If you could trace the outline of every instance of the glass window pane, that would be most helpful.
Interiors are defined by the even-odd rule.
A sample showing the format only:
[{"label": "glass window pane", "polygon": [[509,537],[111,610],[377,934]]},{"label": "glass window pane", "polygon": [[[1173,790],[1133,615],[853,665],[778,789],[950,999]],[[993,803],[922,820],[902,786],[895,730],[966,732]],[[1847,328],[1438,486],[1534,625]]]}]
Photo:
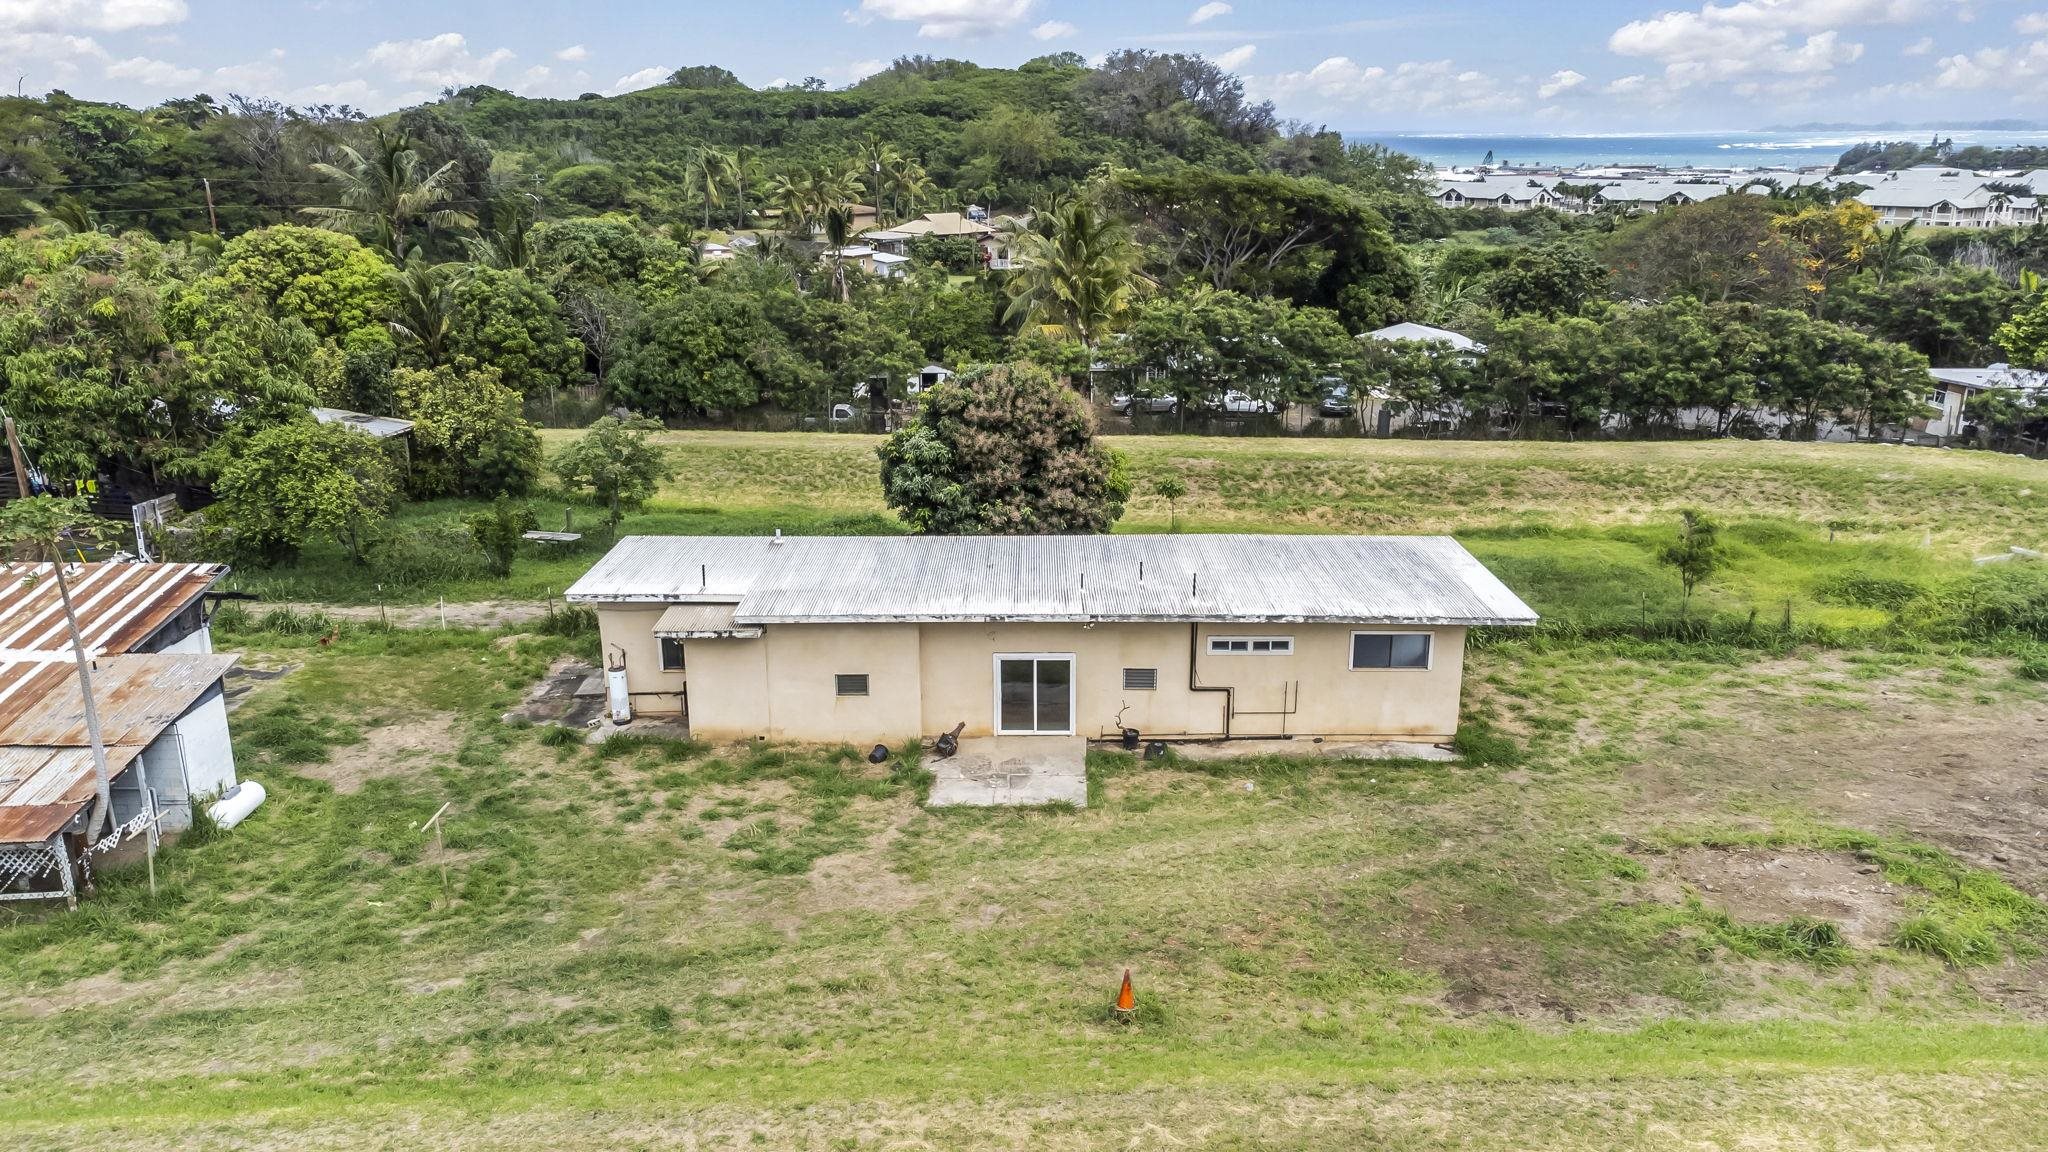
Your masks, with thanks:
[{"label": "glass window pane", "polygon": [[684,645],[681,641],[673,638],[661,638],[660,644],[661,669],[671,671],[685,669]]},{"label": "glass window pane", "polygon": [[999,674],[1000,728],[1007,731],[1029,731],[1033,728],[1034,707],[1033,660],[1004,660],[1000,662]]},{"label": "glass window pane", "polygon": [[1390,637],[1390,666],[1400,668],[1427,668],[1429,661],[1430,636],[1426,634],[1407,634]]},{"label": "glass window pane", "polygon": [[1044,660],[1037,663],[1037,729],[1042,732],[1063,732],[1071,728],[1071,707],[1070,688],[1072,665],[1068,660]]},{"label": "glass window pane", "polygon": [[1383,634],[1362,633],[1354,635],[1352,667],[1360,669],[1371,668],[1384,668],[1390,666],[1391,648],[1391,638]]}]

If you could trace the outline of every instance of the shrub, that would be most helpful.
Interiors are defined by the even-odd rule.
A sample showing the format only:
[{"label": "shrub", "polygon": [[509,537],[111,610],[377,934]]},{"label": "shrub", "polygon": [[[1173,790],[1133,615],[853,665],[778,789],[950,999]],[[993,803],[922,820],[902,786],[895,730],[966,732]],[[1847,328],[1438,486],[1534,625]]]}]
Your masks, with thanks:
[{"label": "shrub", "polygon": [[1835,575],[1822,583],[1816,590],[1817,598],[1827,603],[1881,609],[1896,612],[1926,592],[1925,586],[1911,579],[1868,572],[1847,572]]},{"label": "shrub", "polygon": [[1941,590],[1926,609],[1927,619],[1921,622],[1938,633],[1982,639],[2013,633],[2048,640],[2048,563],[2016,562],[1978,568]]},{"label": "shrub", "polygon": [[381,583],[400,588],[431,586],[462,580],[479,578],[489,573],[489,562],[468,531],[450,526],[433,525],[389,533],[379,540],[371,554],[371,566]]},{"label": "shrub", "polygon": [[2048,651],[2036,650],[2024,655],[2017,664],[2015,671],[2018,676],[2024,679],[2036,681],[2048,681]]}]

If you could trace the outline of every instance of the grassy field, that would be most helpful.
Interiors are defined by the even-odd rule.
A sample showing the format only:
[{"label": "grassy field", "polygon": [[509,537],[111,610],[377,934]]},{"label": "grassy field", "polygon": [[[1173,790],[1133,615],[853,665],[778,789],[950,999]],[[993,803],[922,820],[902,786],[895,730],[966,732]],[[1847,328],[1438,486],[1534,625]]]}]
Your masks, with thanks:
[{"label": "grassy field", "polygon": [[[1828,594],[1844,581],[1874,573],[1926,586],[1957,576],[1978,555],[2048,544],[2048,465],[2009,456],[1877,446],[1724,442],[1585,444],[1125,437],[1112,442],[1131,459],[1138,491],[1118,531],[1168,531],[1169,508],[1151,492],[1150,480],[1170,472],[1185,479],[1190,494],[1178,504],[1182,531],[1453,532],[1558,625],[1612,628],[1676,613],[1677,581],[1654,561],[1680,506],[1704,507],[1730,525],[1731,566],[1703,592],[1707,610],[1858,630],[1886,623],[1882,608]],[[626,519],[626,533],[853,533],[902,531],[881,500],[871,437],[845,434],[667,433],[678,475],[646,510]],[[604,534],[593,510],[542,498],[535,504],[544,527],[559,528],[567,512],[591,535],[577,550],[530,546],[509,579],[448,572],[429,555],[410,565],[367,571],[319,549],[293,568],[237,573],[234,585],[277,600],[356,604],[499,600],[537,603],[565,588],[603,552]],[[401,524],[455,531],[467,507],[444,502],[409,509]]]},{"label": "grassy field", "polygon": [[[916,757],[872,767],[850,749],[637,743],[588,749],[555,730],[499,720],[554,660],[593,648],[590,636],[376,627],[255,618],[219,637],[267,677],[239,681],[234,723],[242,771],[270,786],[274,800],[236,832],[190,840],[164,857],[156,902],[133,870],[113,874],[79,915],[0,910],[0,1145],[42,1147],[865,1148],[2048,1148],[2040,1103],[2048,1089],[2048,692],[2018,642],[1945,640],[1878,628],[1887,612],[1820,596],[1843,572],[1934,582],[1963,578],[1979,550],[2037,541],[2039,465],[1954,453],[1764,446],[1395,445],[1125,440],[1142,474],[1173,467],[1195,478],[1184,527],[1454,530],[1547,611],[1624,618],[1676,593],[1648,557],[1670,509],[1697,501],[1733,520],[1738,567],[1710,593],[1725,614],[1790,590],[1840,628],[1755,644],[1573,629],[1481,640],[1470,654],[1464,763],[1261,759],[1143,764],[1095,752],[1086,811],[925,811]],[[679,481],[634,527],[709,530],[720,524],[840,529],[878,515],[860,438],[678,435]],[[510,584],[462,591],[510,597],[569,574],[574,557],[525,565]],[[1125,966],[1140,988],[1138,1019],[1116,1023],[1105,1007]],[[444,849],[416,826],[454,800]],[[1140,500],[1131,529],[1164,528],[1164,509]],[[1826,520],[1859,522],[1830,545]]]}]

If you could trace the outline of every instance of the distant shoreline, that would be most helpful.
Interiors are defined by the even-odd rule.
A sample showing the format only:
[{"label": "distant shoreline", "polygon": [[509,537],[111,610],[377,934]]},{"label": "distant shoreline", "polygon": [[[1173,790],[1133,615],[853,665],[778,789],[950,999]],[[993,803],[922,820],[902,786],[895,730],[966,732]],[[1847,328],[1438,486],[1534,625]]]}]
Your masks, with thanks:
[{"label": "distant shoreline", "polygon": [[1442,167],[1468,167],[1481,164],[1490,152],[1498,164],[1579,166],[1624,165],[1720,168],[1804,168],[1832,166],[1843,153],[1855,144],[1939,135],[1963,147],[1974,145],[1997,147],[2030,144],[2048,145],[2048,128],[1868,128],[1813,128],[1650,133],[1559,134],[1516,133],[1345,131],[1345,141],[1378,143]]}]

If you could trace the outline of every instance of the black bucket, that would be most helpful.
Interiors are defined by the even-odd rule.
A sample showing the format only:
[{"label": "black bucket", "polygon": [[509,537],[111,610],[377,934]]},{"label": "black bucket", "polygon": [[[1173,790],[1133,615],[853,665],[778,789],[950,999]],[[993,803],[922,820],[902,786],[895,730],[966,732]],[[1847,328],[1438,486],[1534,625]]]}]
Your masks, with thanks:
[{"label": "black bucket", "polygon": [[1123,728],[1121,732],[1121,742],[1122,748],[1128,751],[1137,751],[1140,746],[1140,730],[1133,728]]}]

